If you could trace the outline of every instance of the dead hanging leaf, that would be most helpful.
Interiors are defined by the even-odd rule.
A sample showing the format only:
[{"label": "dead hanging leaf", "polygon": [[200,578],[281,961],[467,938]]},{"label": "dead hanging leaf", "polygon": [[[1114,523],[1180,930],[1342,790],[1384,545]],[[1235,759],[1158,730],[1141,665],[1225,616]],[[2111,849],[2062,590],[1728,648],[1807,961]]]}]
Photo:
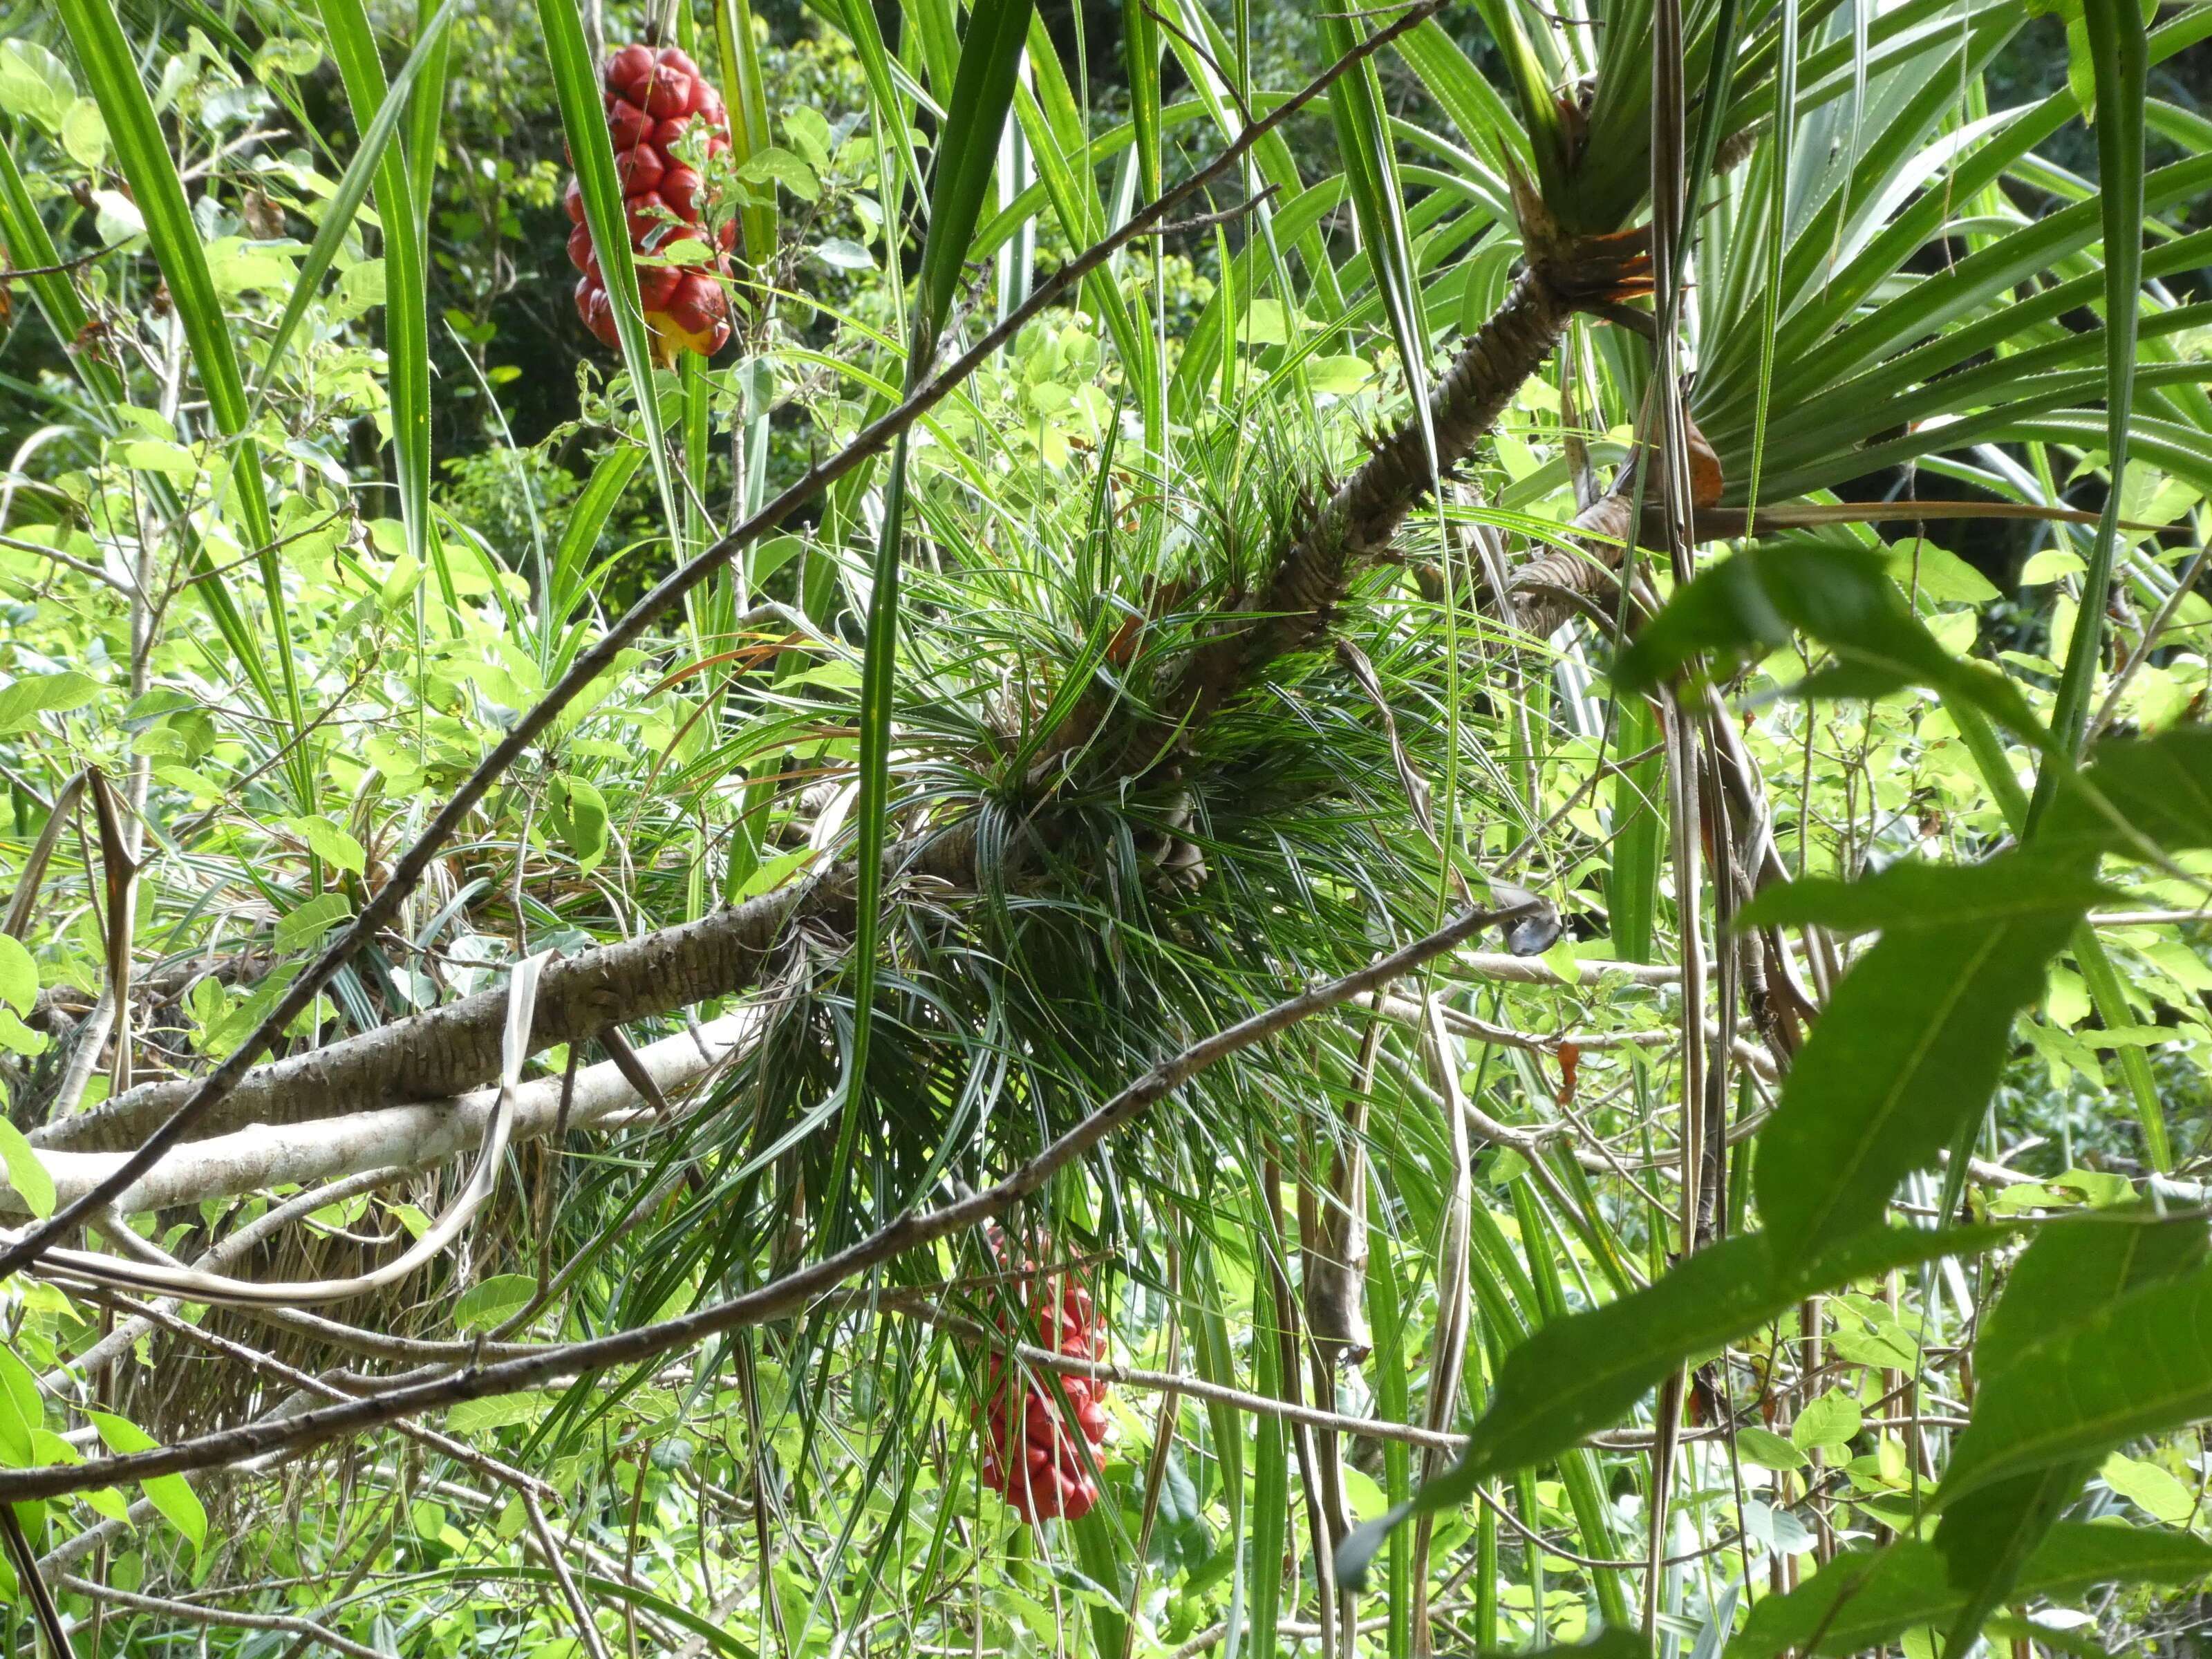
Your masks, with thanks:
[{"label": "dead hanging leaf", "polygon": [[286,234],[283,210],[262,190],[256,188],[247,191],[239,208],[241,220],[252,239],[263,240],[282,240]]},{"label": "dead hanging leaf", "polygon": [[69,349],[73,355],[81,355],[100,359],[108,356],[106,349],[108,331],[106,323],[97,316],[88,319],[70,343]]},{"label": "dead hanging leaf", "polygon": [[1691,485],[1692,505],[1698,510],[1710,509],[1718,505],[1724,489],[1724,476],[1717,453],[1685,410],[1684,415]]},{"label": "dead hanging leaf", "polygon": [[1127,616],[1118,628],[1105,653],[1106,660],[1121,668],[1135,661],[1145,629],[1180,607],[1188,596],[1194,583],[1182,578],[1149,584],[1142,610]]}]

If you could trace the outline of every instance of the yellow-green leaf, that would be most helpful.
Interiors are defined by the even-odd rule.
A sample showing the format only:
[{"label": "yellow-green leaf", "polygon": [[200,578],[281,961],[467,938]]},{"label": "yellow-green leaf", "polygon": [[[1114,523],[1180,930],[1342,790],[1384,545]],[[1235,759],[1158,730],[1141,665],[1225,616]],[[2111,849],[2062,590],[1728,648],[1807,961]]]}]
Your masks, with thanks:
[{"label": "yellow-green leaf", "polygon": [[[151,1477],[141,1483],[149,1500],[198,1550],[204,1543],[207,1519],[204,1505],[181,1474]],[[108,1450],[120,1455],[155,1449],[159,1444],[149,1434],[125,1419],[105,1412],[88,1411],[88,1414]]]},{"label": "yellow-green leaf", "polygon": [[52,1213],[56,1201],[56,1190],[51,1176],[21,1130],[3,1115],[0,1115],[0,1164],[4,1164],[8,1182],[35,1218],[43,1221]]}]

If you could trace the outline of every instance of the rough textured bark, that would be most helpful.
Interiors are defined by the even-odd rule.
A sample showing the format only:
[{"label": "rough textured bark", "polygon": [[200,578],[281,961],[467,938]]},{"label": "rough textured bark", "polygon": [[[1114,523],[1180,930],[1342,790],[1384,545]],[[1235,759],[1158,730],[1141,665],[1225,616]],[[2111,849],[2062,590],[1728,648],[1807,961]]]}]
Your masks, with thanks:
[{"label": "rough textured bark", "polygon": [[[811,919],[845,933],[850,926],[852,896],[839,871],[822,881],[781,890],[692,922],[600,948],[549,966],[542,977],[532,1029],[533,1052],[564,1042],[587,1039],[612,1025],[696,1005],[757,983],[787,927]],[[497,988],[319,1049],[257,1068],[197,1128],[199,1136],[228,1133],[255,1123],[289,1124],[349,1114],[399,1103],[453,1097],[498,1074],[507,992]],[[189,1097],[196,1080],[175,1079],[142,1086],[85,1113],[45,1126],[29,1137],[41,1148],[117,1152],[135,1146]]]},{"label": "rough textured bark", "polygon": [[1622,563],[1630,533],[1633,501],[1627,494],[1618,490],[1604,495],[1577,514],[1571,527],[1578,533],[1577,550],[1554,548],[1516,567],[1508,578],[1516,619],[1526,632],[1539,639],[1547,638],[1581,610],[1573,596],[1605,596],[1608,609],[1617,588],[1615,576]]}]

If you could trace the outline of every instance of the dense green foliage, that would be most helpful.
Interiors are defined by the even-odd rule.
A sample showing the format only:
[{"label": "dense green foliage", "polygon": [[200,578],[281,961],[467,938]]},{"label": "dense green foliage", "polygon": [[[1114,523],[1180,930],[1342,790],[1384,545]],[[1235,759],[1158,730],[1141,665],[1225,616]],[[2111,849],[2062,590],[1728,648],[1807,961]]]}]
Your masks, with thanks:
[{"label": "dense green foliage", "polygon": [[[1478,0],[1431,15],[1008,1],[504,7],[333,0],[58,0],[0,15],[0,1653],[509,1655],[1422,1655],[1597,1642],[1626,1655],[2196,1651],[2212,1555],[2212,126],[2201,110],[2212,4],[2080,0]],[[572,171],[598,246],[630,248],[595,56],[643,38],[683,44],[729,101],[732,149],[702,165],[708,223],[736,223],[728,349],[655,368],[635,313],[611,352],[577,319],[562,194]],[[1097,1504],[1037,1522],[1006,1502],[1004,1460],[1077,1415],[1094,1335],[1105,1432],[1066,1451]],[[1413,970],[1158,1072],[1212,1035],[1419,941],[1471,907],[1487,919]],[[1231,160],[1064,287],[1053,276],[1237,145]],[[1003,347],[941,376],[1037,295]],[[167,1120],[158,1164],[118,1169]]]}]

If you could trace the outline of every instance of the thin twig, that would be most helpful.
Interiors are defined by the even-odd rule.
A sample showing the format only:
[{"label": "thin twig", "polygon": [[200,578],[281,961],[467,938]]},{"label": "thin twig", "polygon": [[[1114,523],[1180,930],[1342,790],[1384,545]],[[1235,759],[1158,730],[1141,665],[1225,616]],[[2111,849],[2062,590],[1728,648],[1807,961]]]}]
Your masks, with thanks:
[{"label": "thin twig", "polygon": [[526,1492],[520,1494],[528,1521],[577,1626],[579,1638],[592,1659],[608,1659],[588,1604],[584,1600],[535,1496]]},{"label": "thin twig", "polygon": [[[271,1355],[182,1319],[165,1309],[111,1291],[84,1291],[85,1298],[109,1305],[188,1340],[191,1340],[301,1389],[337,1402],[356,1396],[358,1390],[349,1392],[325,1379],[301,1370]],[[539,1479],[441,1433],[404,1419],[392,1425],[395,1430],[450,1459],[526,1494],[550,1494],[554,1489]]]},{"label": "thin twig", "polygon": [[1031,1369],[1115,1383],[1138,1389],[1207,1401],[1255,1415],[1316,1428],[1455,1452],[1467,1445],[1467,1437],[1414,1425],[1351,1416],[1217,1384],[1193,1376],[1144,1370],[1066,1354],[1025,1344],[1006,1344],[1003,1334],[976,1321],[946,1310],[923,1295],[893,1292],[878,1297],[877,1305],[999,1350],[1010,1349],[1013,1358]]},{"label": "thin twig", "polygon": [[65,1589],[94,1600],[201,1626],[283,1632],[300,1636],[359,1659],[386,1659],[378,1650],[356,1643],[313,1620],[293,1615],[253,1613],[211,1608],[185,1601],[121,1590],[72,1575],[62,1575],[59,1581]]},{"label": "thin twig", "polygon": [[45,558],[76,572],[126,598],[131,596],[131,587],[108,574],[102,568],[52,546],[6,535],[0,535],[0,547]]},{"label": "thin twig", "polygon": [[1188,219],[1157,226],[1144,234],[1149,236],[1164,237],[1198,230],[1231,222],[1253,211],[1274,196],[1280,187],[1272,183],[1261,191],[1231,207]]},{"label": "thin twig", "polygon": [[66,275],[122,249],[136,238],[126,238],[100,249],[47,266],[23,268],[9,268],[0,264],[0,286],[19,279]]}]

